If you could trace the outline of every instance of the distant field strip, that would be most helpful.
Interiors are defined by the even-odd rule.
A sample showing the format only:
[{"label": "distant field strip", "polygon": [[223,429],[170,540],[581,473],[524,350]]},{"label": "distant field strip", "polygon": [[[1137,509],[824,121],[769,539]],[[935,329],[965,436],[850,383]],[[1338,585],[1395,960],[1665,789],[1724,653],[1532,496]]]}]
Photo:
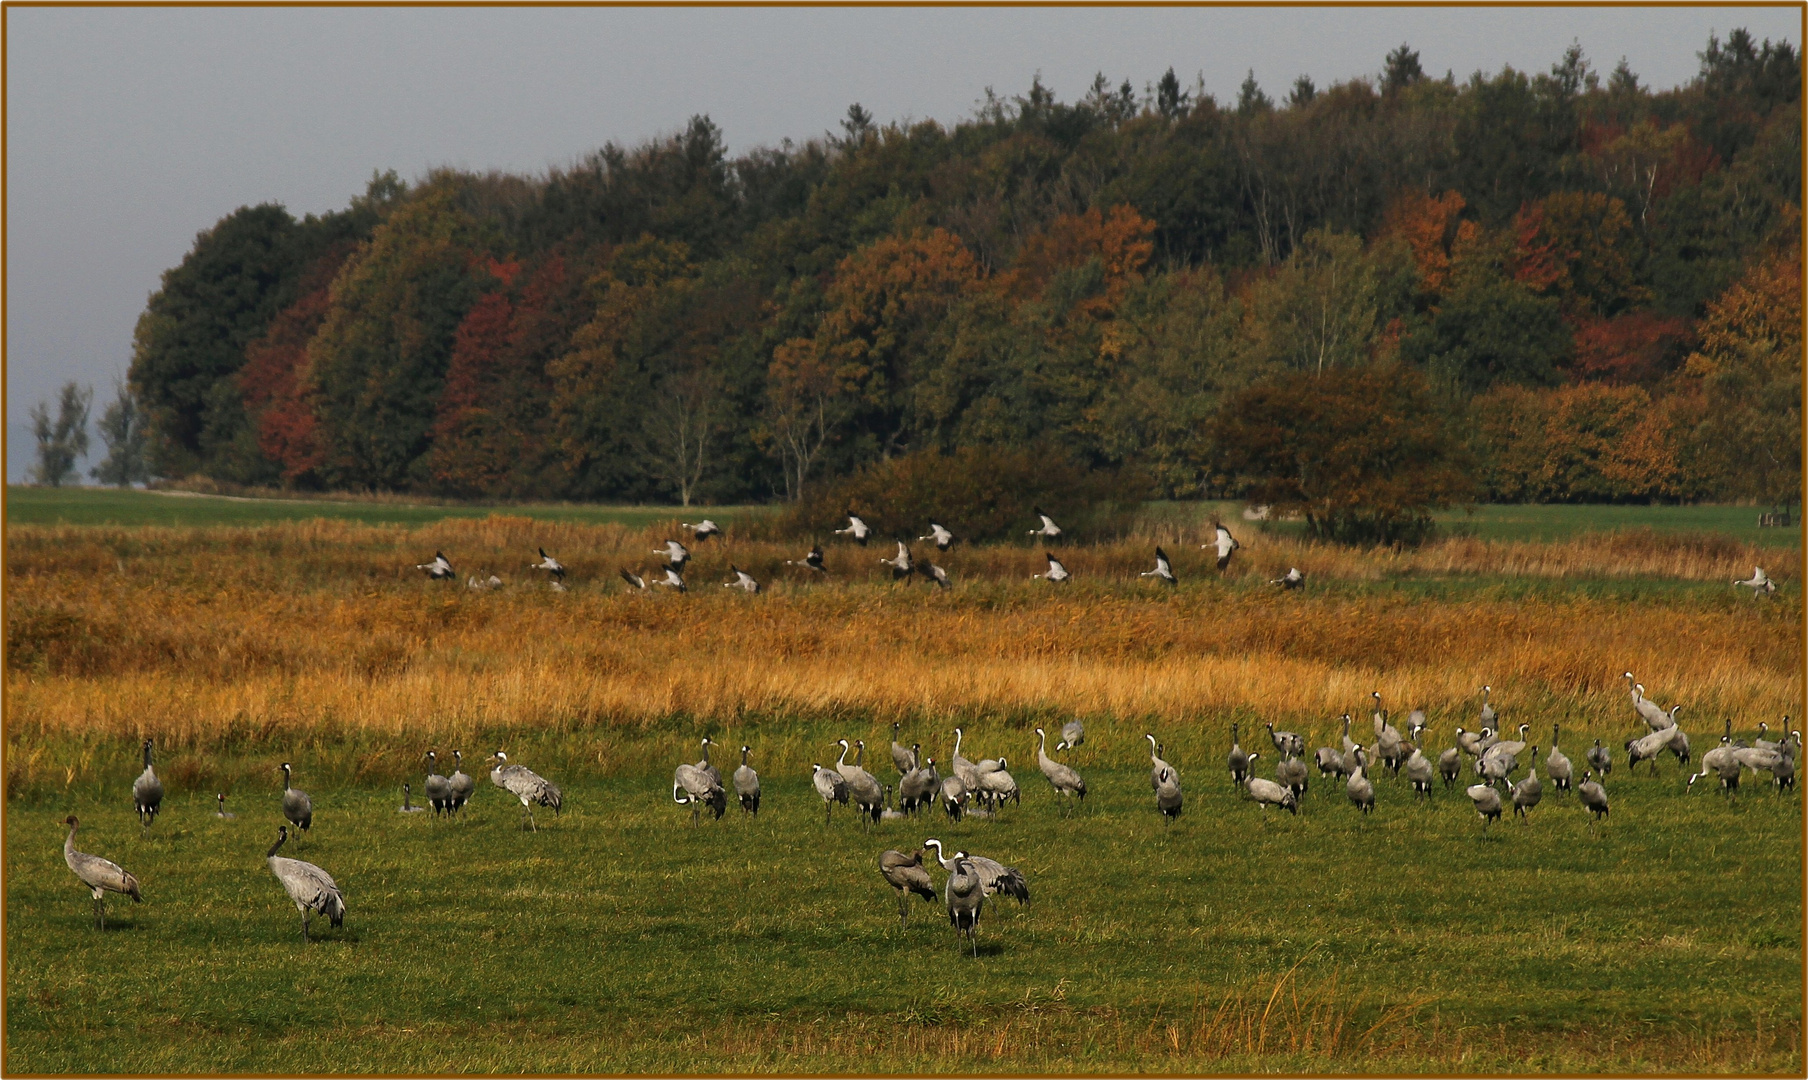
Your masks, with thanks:
[{"label": "distant field strip", "polygon": [[[316,522],[238,530],[13,529],[7,609],[11,729],[205,741],[237,731],[417,732],[599,724],[643,727],[671,715],[858,713],[887,718],[1001,715],[1025,708],[1104,716],[1191,716],[1234,708],[1292,717],[1336,716],[1377,689],[1400,706],[1470,699],[1484,681],[1521,700],[1551,700],[1585,718],[1623,707],[1626,668],[1663,696],[1742,721],[1792,711],[1802,692],[1793,553],[1717,541],[1616,535],[1549,545],[1455,539],[1410,552],[1360,552],[1253,535],[1224,579],[1185,534],[1062,552],[1079,580],[1059,589],[1028,578],[1044,561],[1030,548],[961,548],[942,558],[959,583],[949,594],[888,582],[876,547],[834,546],[826,582],[782,565],[796,547],[744,542],[698,547],[688,595],[632,593],[614,576],[617,565],[650,566],[658,531],[495,518],[405,530]],[[439,548],[452,554],[461,574],[505,574],[511,586],[494,594],[428,581],[410,565]],[[1783,596],[1756,603],[1729,581],[1763,559],[1789,584]],[[552,594],[525,567],[541,543],[571,566],[572,593]],[[1175,591],[1137,578],[1158,538],[1170,543],[1184,586]],[[720,587],[731,561],[770,583],[759,597]],[[1292,564],[1308,572],[1308,590],[1287,595],[1265,583]]]}]

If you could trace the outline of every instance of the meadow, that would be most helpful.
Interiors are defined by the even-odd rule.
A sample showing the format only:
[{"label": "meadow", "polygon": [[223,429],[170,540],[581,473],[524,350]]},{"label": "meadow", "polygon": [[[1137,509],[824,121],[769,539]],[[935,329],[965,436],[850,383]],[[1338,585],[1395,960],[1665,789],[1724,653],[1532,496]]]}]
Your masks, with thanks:
[{"label": "meadow", "polygon": [[[829,544],[827,581],[783,565],[808,545],[741,538],[697,546],[688,595],[629,592],[616,568],[649,568],[678,514],[647,522],[538,519],[515,512],[390,525],[330,519],[239,525],[24,524],[8,514],[4,1068],[10,1072],[834,1071],[839,1072],[1801,1072],[1803,1000],[1802,801],[1751,779],[1731,804],[1668,757],[1628,776],[1620,743],[1640,731],[1619,673],[1631,668],[1705,751],[1729,719],[1738,735],[1802,710],[1801,587],[1797,538],[1630,523],[1548,539],[1455,535],[1407,552],[1340,550],[1248,525],[1228,573],[1211,568],[1197,518],[1155,512],[1135,536],[1062,553],[1077,580],[1061,589],[1028,579],[1044,562],[1028,545],[954,549],[949,592],[890,582],[881,545]],[[1600,825],[1549,785],[1529,820],[1484,827],[1458,789],[1416,806],[1404,779],[1379,778],[1376,814],[1359,816],[1336,783],[1314,779],[1297,818],[1242,802],[1223,769],[1233,722],[1245,748],[1269,750],[1264,721],[1333,746],[1345,711],[1362,739],[1371,689],[1397,714],[1425,707],[1430,754],[1474,721],[1484,682],[1504,720],[1547,748],[1555,722],[1574,761],[1596,737],[1615,748],[1611,817]],[[1008,755],[1024,796],[994,819],[859,822],[838,808],[826,828],[808,770],[857,737],[886,781],[891,723],[940,760],[960,724],[968,757]],[[1023,869],[1035,903],[989,902],[976,959],[964,955],[939,907],[914,900],[904,927],[875,857],[932,836]],[[394,812],[426,749],[460,747],[470,772],[495,748],[561,784],[567,807],[523,833],[518,804],[483,779],[464,821]],[[295,912],[261,862],[275,832],[282,760],[317,804],[314,834],[283,852],[320,863],[347,891],[347,924],[304,945]],[[670,771],[708,734],[725,769],[745,742],[765,782],[763,812],[692,825],[670,796]],[[144,882],[145,905],[111,902],[104,934],[58,852],[68,812],[83,819],[78,847],[118,860]],[[1033,727],[1084,718],[1088,741],[1070,756],[1092,791],[1083,809],[1064,811],[1035,768]],[[169,798],[157,824],[141,835],[128,796],[140,737],[155,737]],[[1149,791],[1145,731],[1156,733],[1186,782],[1185,814],[1164,826]],[[570,593],[553,593],[525,567],[542,545],[570,566]],[[1783,585],[1760,603],[1728,583],[1760,563]],[[1174,557],[1177,590],[1139,579],[1158,542]],[[412,566],[446,550],[462,583],[430,583]],[[768,583],[757,597],[721,587],[731,562]],[[1267,584],[1295,564],[1309,576],[1301,594]],[[490,593],[460,584],[493,571],[508,583]],[[216,790],[239,817],[213,817]]]}]

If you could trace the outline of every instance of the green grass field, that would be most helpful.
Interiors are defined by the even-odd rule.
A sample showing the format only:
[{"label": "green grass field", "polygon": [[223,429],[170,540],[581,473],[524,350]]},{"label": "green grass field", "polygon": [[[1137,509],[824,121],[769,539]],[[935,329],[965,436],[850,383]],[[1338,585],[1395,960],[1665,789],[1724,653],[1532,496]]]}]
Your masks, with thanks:
[{"label": "green grass field", "polygon": [[[1544,546],[1444,544],[1409,553],[1304,545],[1244,523],[1242,561],[1220,576],[1194,545],[1172,548],[1184,583],[1171,590],[1136,577],[1161,526],[1236,508],[1156,503],[1138,539],[1069,549],[1083,579],[1059,588],[1029,579],[1040,553],[1014,545],[957,548],[954,590],[892,584],[872,550],[836,545],[827,579],[779,570],[796,544],[738,535],[700,548],[690,594],[631,594],[612,572],[645,556],[673,508],[543,508],[598,516],[553,525],[498,521],[167,530],[95,525],[139,509],[168,525],[255,524],[329,505],[9,489],[4,850],[5,1073],[1330,1073],[1803,1073],[1803,797],[1751,776],[1734,804],[1666,758],[1629,776],[1621,743],[1640,729],[1618,673],[1633,666],[1706,752],[1728,719],[1740,737],[1800,706],[1802,619],[1794,531],[1757,528],[1749,508],[1482,508],[1475,531],[1523,541],[1622,526],[1651,534]],[[1367,819],[1315,774],[1298,818],[1240,801],[1223,766],[1233,720],[1247,749],[1269,749],[1263,719],[1337,746],[1333,715],[1364,706],[1371,687],[1429,709],[1428,755],[1474,718],[1483,681],[1511,726],[1525,720],[1543,745],[1557,721],[1574,762],[1595,737],[1615,748],[1611,818],[1600,825],[1549,784],[1531,820],[1484,827],[1459,789],[1415,806],[1406,780],[1377,777],[1378,809]],[[842,808],[828,827],[807,776],[837,738],[865,738],[884,781],[890,720],[940,760],[961,723],[969,757],[1008,755],[1024,796],[995,820],[924,818],[864,826]],[[913,899],[905,927],[875,859],[933,836],[1024,870],[1035,903],[989,902],[971,958],[937,905]],[[333,873],[350,906],[345,926],[304,944],[296,911],[262,861],[280,821],[277,763],[287,758],[316,803],[315,833],[284,851]],[[726,772],[743,741],[765,779],[764,813],[692,825],[668,784],[707,732]],[[395,812],[427,746],[462,746],[479,789],[463,821]],[[572,566],[567,595],[525,576],[497,593],[426,581],[411,565],[442,543],[465,566],[517,574],[538,542]],[[477,762],[498,745],[565,788],[566,810],[531,834]],[[60,855],[66,814],[83,818],[78,845],[139,875],[146,903],[110,898],[105,932]],[[1089,737],[1071,759],[1091,787],[1085,808],[1065,813],[1035,766],[1032,728],[1080,714]],[[1186,781],[1185,816],[1164,826],[1149,787],[1143,731],[1160,734]],[[141,833],[128,795],[142,736],[157,738],[166,812]],[[1761,601],[1727,583],[1755,557],[1781,575],[1782,591]],[[720,587],[730,559],[769,576],[757,597]],[[489,510],[347,503],[345,512],[482,515]],[[1312,571],[1304,593],[1267,584],[1282,558]],[[213,815],[222,789],[237,820]]]},{"label": "green grass field", "polygon": [[6,519],[9,524],[138,525],[173,526],[254,525],[321,518],[379,524],[414,526],[454,518],[482,518],[497,514],[580,524],[621,524],[637,528],[660,520],[712,518],[724,526],[764,509],[755,507],[598,506],[573,504],[441,505],[394,502],[318,499],[262,499],[89,487],[55,489],[9,484],[6,493]]},{"label": "green grass field", "polygon": [[[766,775],[763,814],[692,825],[661,777],[564,776],[567,812],[524,834],[518,805],[482,778],[466,821],[397,814],[399,791],[315,789],[315,834],[284,850],[332,872],[348,898],[346,925],[304,945],[296,911],[262,862],[279,822],[277,782],[233,796],[237,821],[216,821],[211,797],[183,794],[143,836],[121,790],[15,803],[6,817],[8,1072],[660,1072],[857,1071],[1801,1072],[1801,801],[1752,787],[1731,807],[1711,790],[1684,794],[1681,769],[1667,758],[1656,777],[1612,775],[1613,815],[1595,833],[1574,798],[1549,791],[1528,822],[1483,827],[1459,789],[1416,807],[1405,780],[1381,779],[1375,816],[1360,817],[1335,783],[1315,780],[1297,819],[1238,802],[1219,761],[1184,762],[1186,815],[1168,828],[1154,809],[1145,769],[1091,770],[1085,809],[1065,815],[1033,765],[1018,766],[1023,802],[990,821],[932,816],[865,827],[840,808],[828,828],[804,777]],[[912,898],[907,927],[876,868],[877,853],[934,837],[1021,868],[1035,903],[988,902],[977,959],[967,956],[938,906]],[[62,865],[60,819],[82,815],[81,849],[112,857],[142,878],[145,905],[110,900],[107,931],[93,928],[89,897]],[[1139,731],[1095,730],[1088,740],[1124,750]]]},{"label": "green grass field", "polygon": [[[451,518],[482,518],[494,513],[551,521],[591,524],[617,523],[636,527],[692,515],[709,516],[725,526],[769,511],[764,507],[603,506],[570,504],[448,505],[302,499],[251,499],[86,487],[54,489],[10,484],[6,492],[6,521],[11,524],[136,525],[184,526],[251,525],[322,518],[414,526]],[[1768,546],[1800,546],[1800,529],[1758,528],[1759,507],[1717,505],[1675,506],[1483,505],[1471,512],[1453,511],[1434,515],[1444,531],[1491,540],[1559,540],[1590,532],[1648,528],[1661,533],[1713,533]],[[1299,525],[1240,522],[1241,503],[1161,502],[1149,504],[1144,516],[1152,522],[1198,523],[1220,515],[1236,532],[1261,528],[1298,532]]]}]

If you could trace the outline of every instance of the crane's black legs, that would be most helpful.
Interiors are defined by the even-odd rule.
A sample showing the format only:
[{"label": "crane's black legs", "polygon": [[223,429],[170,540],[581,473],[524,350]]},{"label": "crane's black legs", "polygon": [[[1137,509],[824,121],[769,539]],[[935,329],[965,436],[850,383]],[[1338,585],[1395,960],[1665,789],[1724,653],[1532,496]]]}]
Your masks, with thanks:
[{"label": "crane's black legs", "polygon": [[96,920],[98,929],[104,930],[104,900],[97,896],[93,900]]}]

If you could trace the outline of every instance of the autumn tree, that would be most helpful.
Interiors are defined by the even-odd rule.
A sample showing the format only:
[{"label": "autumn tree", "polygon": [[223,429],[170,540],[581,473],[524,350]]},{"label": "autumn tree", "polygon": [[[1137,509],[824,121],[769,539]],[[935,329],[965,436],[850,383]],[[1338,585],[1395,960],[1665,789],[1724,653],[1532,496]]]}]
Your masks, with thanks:
[{"label": "autumn tree", "polygon": [[1766,257],[1710,305],[1700,327],[1700,347],[1686,359],[1682,371],[1686,390],[1700,398],[1699,421],[1689,437],[1712,498],[1755,498],[1782,506],[1800,499],[1802,479],[1802,275],[1800,250],[1792,248]]},{"label": "autumn tree", "polygon": [[1349,543],[1413,543],[1431,532],[1430,511],[1465,501],[1474,493],[1464,451],[1447,424],[1425,379],[1412,369],[1392,364],[1285,375],[1260,382],[1230,397],[1214,419],[1215,467],[1228,487],[1252,501],[1272,506],[1282,514],[1302,514],[1314,536]]}]

